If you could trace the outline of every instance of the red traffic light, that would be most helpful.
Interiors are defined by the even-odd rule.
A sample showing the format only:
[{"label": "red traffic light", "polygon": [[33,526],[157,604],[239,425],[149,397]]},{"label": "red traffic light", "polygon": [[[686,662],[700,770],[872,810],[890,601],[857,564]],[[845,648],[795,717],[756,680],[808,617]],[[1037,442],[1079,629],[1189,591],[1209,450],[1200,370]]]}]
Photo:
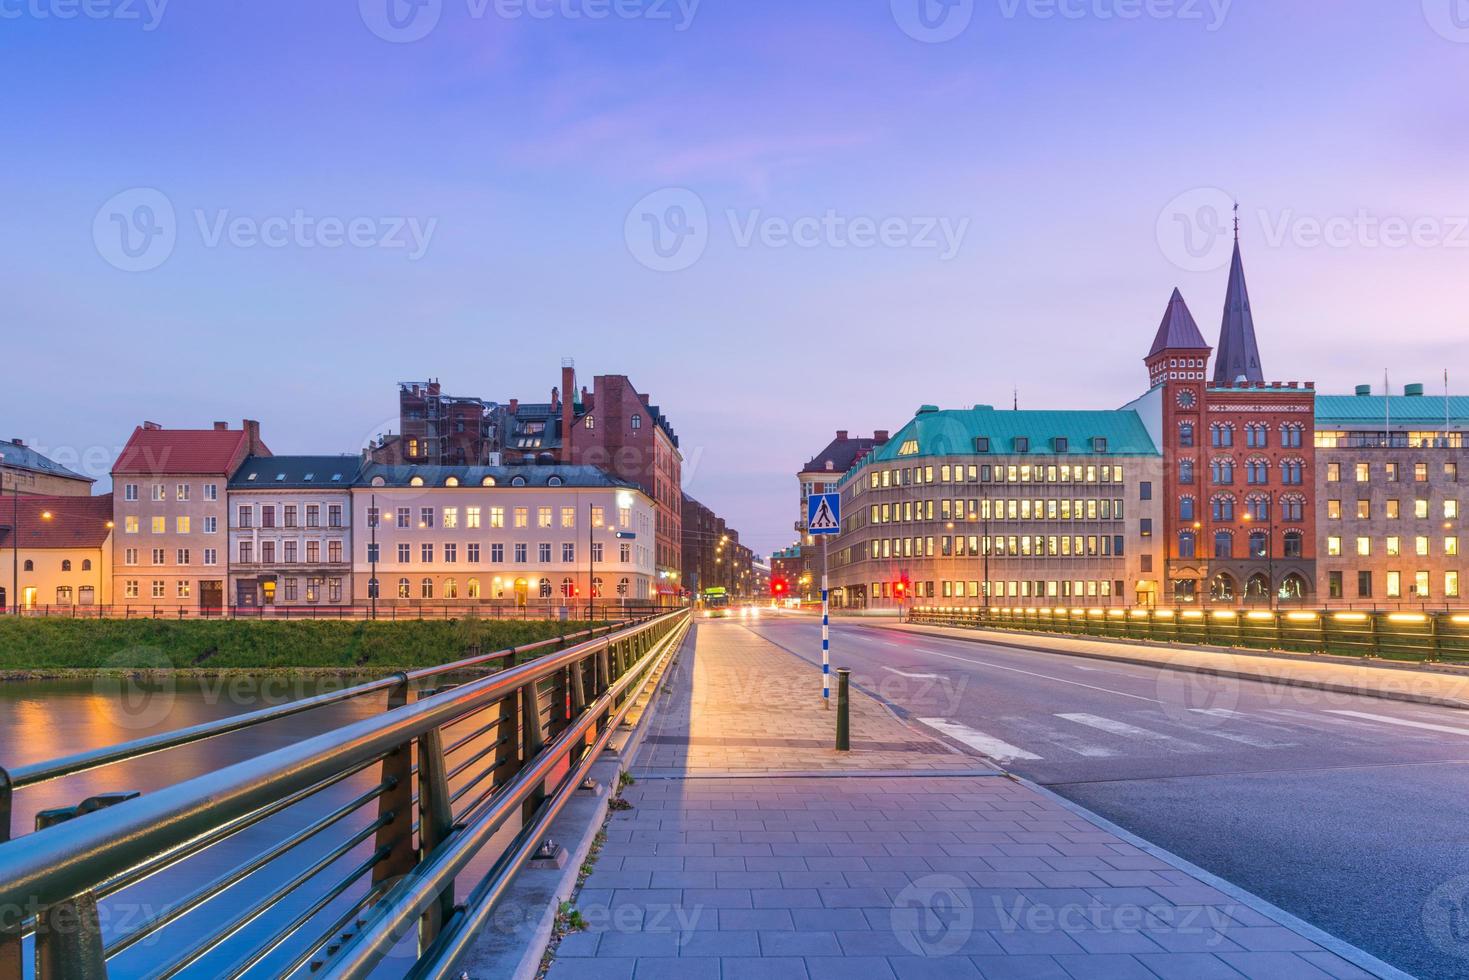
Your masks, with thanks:
[{"label": "red traffic light", "polygon": [[772,592],[777,595],[783,594],[787,589],[787,585],[785,581],[781,580],[776,580],[772,582]]}]

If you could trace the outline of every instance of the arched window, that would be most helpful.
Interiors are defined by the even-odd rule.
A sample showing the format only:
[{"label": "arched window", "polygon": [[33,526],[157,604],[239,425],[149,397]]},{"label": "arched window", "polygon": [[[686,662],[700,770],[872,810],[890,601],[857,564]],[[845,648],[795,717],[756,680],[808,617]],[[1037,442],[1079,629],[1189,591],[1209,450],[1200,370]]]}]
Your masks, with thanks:
[{"label": "arched window", "polygon": [[1187,485],[1195,483],[1194,470],[1194,462],[1191,460],[1181,460],[1179,466],[1179,475],[1180,483]]},{"label": "arched window", "polygon": [[453,578],[447,578],[444,584],[443,595],[444,599],[458,599],[458,593],[457,580]]},{"label": "arched window", "polygon": [[82,567],[82,571],[92,571],[92,563],[90,559],[83,559],[81,569]]},{"label": "arched window", "polygon": [[23,562],[23,570],[27,572],[34,572],[34,564],[33,560],[28,559]]},{"label": "arched window", "polygon": [[1220,572],[1212,579],[1210,585],[1210,596],[1213,601],[1220,602],[1233,601],[1236,597],[1236,583],[1234,578],[1228,574]]},{"label": "arched window", "polygon": [[1212,479],[1215,485],[1229,485],[1234,483],[1234,464],[1232,460],[1226,459],[1217,459],[1212,462],[1211,468]]},{"label": "arched window", "polygon": [[1246,597],[1250,599],[1265,599],[1269,597],[1270,589],[1270,579],[1263,573],[1256,573],[1249,578],[1246,588]]},{"label": "arched window", "polygon": [[1284,557],[1288,559],[1298,559],[1303,557],[1304,535],[1299,531],[1290,531],[1285,534],[1283,539],[1284,551]]},{"label": "arched window", "polygon": [[1268,551],[1268,537],[1267,532],[1260,530],[1250,531],[1249,540],[1249,558],[1266,558]]},{"label": "arched window", "polygon": [[1247,482],[1253,485],[1263,485],[1269,483],[1268,470],[1268,463],[1261,459],[1253,459],[1247,462]]},{"label": "arched window", "polygon": [[1196,521],[1196,503],[1194,498],[1189,495],[1180,499],[1179,504],[1179,516],[1181,521],[1188,522]]},{"label": "arched window", "polygon": [[633,414],[630,421],[632,430],[637,430],[641,429],[642,423],[642,416],[639,414]]},{"label": "arched window", "polygon": [[603,598],[603,579],[600,577],[594,577],[592,581],[592,598]]},{"label": "arched window", "polygon": [[1198,591],[1198,581],[1194,579],[1179,579],[1174,581],[1174,598],[1176,603],[1191,603],[1197,601]]},{"label": "arched window", "polygon": [[1185,531],[1180,533],[1179,540],[1179,552],[1180,558],[1187,559],[1192,559],[1196,557],[1196,537],[1193,531]]},{"label": "arched window", "polygon": [[481,597],[481,589],[480,582],[477,578],[472,578],[467,581],[467,590],[466,594],[468,599],[476,600]]},{"label": "arched window", "polygon": [[561,594],[563,598],[570,598],[574,596],[575,587],[573,579],[568,577],[563,579],[561,586]]},{"label": "arched window", "polygon": [[1232,558],[1232,548],[1233,536],[1227,531],[1221,531],[1216,532],[1214,539],[1214,557],[1217,559],[1228,559]]},{"label": "arched window", "polygon": [[68,559],[63,559],[61,563],[61,570],[64,572],[68,572],[72,571],[72,562]]},{"label": "arched window", "polygon": [[434,588],[433,579],[429,577],[424,577],[421,581],[421,599],[432,599],[434,596]]},{"label": "arched window", "polygon": [[619,580],[617,587],[617,593],[619,597],[626,597],[629,591],[630,583],[629,579],[625,577]]},{"label": "arched window", "polygon": [[1190,448],[1194,446],[1195,436],[1194,424],[1191,422],[1180,423],[1179,432],[1179,446],[1183,448]]},{"label": "arched window", "polygon": [[408,578],[400,578],[398,585],[398,597],[405,600],[411,598],[411,585]]},{"label": "arched window", "polygon": [[1217,424],[1211,427],[1211,444],[1215,447],[1229,447],[1233,445],[1233,429],[1227,425]]},{"label": "arched window", "polygon": [[1235,502],[1233,497],[1224,496],[1213,497],[1212,506],[1213,520],[1217,522],[1226,522],[1234,520]]},{"label": "arched window", "polygon": [[72,590],[70,586],[58,586],[56,590],[56,601],[57,605],[72,605]]},{"label": "arched window", "polygon": [[1268,497],[1260,496],[1253,496],[1247,499],[1247,513],[1251,520],[1262,521],[1269,520],[1270,512],[1270,502]]},{"label": "arched window", "polygon": [[1284,520],[1291,521],[1304,520],[1304,499],[1299,497],[1283,497],[1281,501],[1282,516]]},{"label": "arched window", "polygon": [[539,580],[539,596],[544,599],[550,599],[553,594],[551,581],[545,577]]},{"label": "arched window", "polygon": [[1280,596],[1286,600],[1303,600],[1307,598],[1309,593],[1309,586],[1305,579],[1297,573],[1291,573],[1285,577],[1282,583]]}]

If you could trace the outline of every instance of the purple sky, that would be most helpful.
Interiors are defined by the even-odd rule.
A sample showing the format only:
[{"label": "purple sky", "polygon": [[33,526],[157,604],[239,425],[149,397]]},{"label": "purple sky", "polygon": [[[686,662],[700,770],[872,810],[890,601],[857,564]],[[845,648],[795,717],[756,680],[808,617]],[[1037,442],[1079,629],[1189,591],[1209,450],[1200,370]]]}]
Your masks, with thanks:
[{"label": "purple sky", "polygon": [[1383,377],[1434,383],[1446,366],[1469,388],[1464,342],[1469,256],[1469,15],[1456,0],[1175,0],[742,0],[391,0],[255,0],[231,3],[93,0],[87,17],[74,0],[0,0],[0,142],[5,148],[0,254],[5,270],[3,431],[98,471],[143,418],[178,426],[255,416],[276,452],[350,451],[396,422],[395,381],[439,376],[452,393],[544,398],[569,355],[583,374],[627,373],[669,413],[684,442],[686,487],[727,517],[761,553],[791,541],[798,467],[837,430],[898,429],[918,405],[1007,404],[1018,385],[1022,407],[1115,407],[1146,384],[1141,359],[1175,284],[1212,340],[1226,280],[1228,200],[1242,201],[1245,256],[1267,375],[1342,390]]}]

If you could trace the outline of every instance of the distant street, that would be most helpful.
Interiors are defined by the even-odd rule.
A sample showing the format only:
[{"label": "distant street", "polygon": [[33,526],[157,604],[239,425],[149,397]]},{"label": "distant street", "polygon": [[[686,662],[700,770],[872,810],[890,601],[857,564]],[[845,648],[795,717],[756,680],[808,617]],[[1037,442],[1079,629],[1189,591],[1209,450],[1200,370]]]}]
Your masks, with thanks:
[{"label": "distant street", "polygon": [[[1282,690],[1242,680],[1216,708],[1205,698],[1186,696],[1187,686],[1222,683],[1174,671],[1043,654],[838,622],[832,628],[832,665],[853,670],[853,682],[888,701],[901,715],[925,724],[1196,864],[1415,975],[1455,978],[1469,972],[1469,938],[1459,922],[1469,891],[1469,871],[1469,713],[1303,689]],[[795,654],[820,663],[819,624],[812,618],[767,614],[748,628]]]}]

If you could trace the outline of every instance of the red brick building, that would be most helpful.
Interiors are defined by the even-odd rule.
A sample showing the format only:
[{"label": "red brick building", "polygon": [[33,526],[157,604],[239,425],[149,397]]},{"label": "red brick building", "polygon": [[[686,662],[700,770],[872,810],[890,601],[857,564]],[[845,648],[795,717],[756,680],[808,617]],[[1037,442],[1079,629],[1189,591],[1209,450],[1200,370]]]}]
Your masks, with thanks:
[{"label": "red brick building", "polygon": [[1239,248],[1236,241],[1217,356],[1210,374],[1212,349],[1204,339],[1180,292],[1175,290],[1145,362],[1153,388],[1134,405],[1159,426],[1156,437],[1165,457],[1165,604],[1292,603],[1314,601],[1316,549],[1313,382],[1265,382]]}]

